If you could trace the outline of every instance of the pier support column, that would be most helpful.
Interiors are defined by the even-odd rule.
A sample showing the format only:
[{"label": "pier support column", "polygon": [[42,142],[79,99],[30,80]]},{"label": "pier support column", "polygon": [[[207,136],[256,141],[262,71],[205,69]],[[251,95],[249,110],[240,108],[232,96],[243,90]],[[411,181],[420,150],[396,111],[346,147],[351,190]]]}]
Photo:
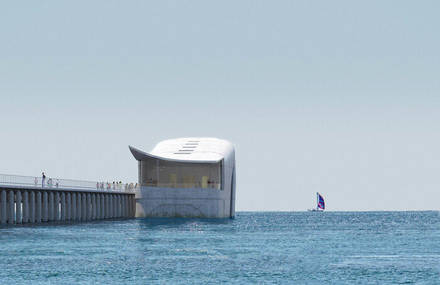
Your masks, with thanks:
[{"label": "pier support column", "polygon": [[132,202],[131,207],[132,215],[131,213],[131,218],[135,218],[136,212],[136,204],[135,195],[131,195],[131,200]]},{"label": "pier support column", "polygon": [[1,190],[1,224],[6,224],[7,220],[7,199],[6,190]]},{"label": "pier support column", "polygon": [[71,212],[72,214],[71,205],[71,194],[72,193],[68,192],[66,194],[66,220],[69,221],[72,219]]},{"label": "pier support column", "polygon": [[128,195],[128,215],[130,219],[132,215],[132,200],[131,195]]},{"label": "pier support column", "polygon": [[97,194],[93,193],[91,195],[91,220],[95,220],[96,218],[96,195]]},{"label": "pier support column", "polygon": [[111,217],[111,194],[107,194],[109,195],[106,195],[107,201],[107,218],[110,219]]},{"label": "pier support column", "polygon": [[105,219],[106,217],[107,206],[106,203],[106,196],[105,194],[101,194],[102,206],[102,219]]},{"label": "pier support column", "polygon": [[82,198],[81,193],[77,193],[77,221],[81,221],[82,219]]},{"label": "pier support column", "polygon": [[55,219],[56,221],[60,221],[61,217],[60,216],[60,192],[57,191],[55,194],[54,203],[55,201],[55,213],[54,211]]},{"label": "pier support column", "polygon": [[127,195],[126,194],[125,199],[126,215],[127,219],[128,218],[130,213],[129,210],[130,210],[129,207],[129,196]]},{"label": "pier support column", "polygon": [[120,217],[123,218],[124,218],[123,209],[124,211],[123,202],[123,196],[125,195],[120,195],[119,201],[120,203]]},{"label": "pier support column", "polygon": [[109,217],[110,219],[113,218],[113,194],[109,194],[111,195],[108,195],[109,199]]},{"label": "pier support column", "polygon": [[8,205],[8,223],[10,224],[14,224],[15,222],[15,195],[13,190],[9,190]]},{"label": "pier support column", "polygon": [[126,218],[129,218],[130,216],[130,205],[129,207],[130,203],[129,200],[130,196],[128,195],[126,195],[125,198],[126,202],[125,200],[126,210]]},{"label": "pier support column", "polygon": [[132,202],[131,195],[129,195],[127,196],[128,200],[128,217],[131,218],[132,214]]},{"label": "pier support column", "polygon": [[126,212],[125,197],[127,195],[122,195],[121,199],[121,203],[122,217],[125,218],[126,218]]},{"label": "pier support column", "polygon": [[16,192],[16,209],[15,207],[16,213],[16,222],[17,224],[21,224],[22,222],[22,197],[21,192],[22,191],[18,190]]},{"label": "pier support column", "polygon": [[35,223],[36,221],[36,208],[35,195],[35,191],[33,190],[31,190],[29,194],[29,211],[30,217],[29,222],[31,223]]},{"label": "pier support column", "polygon": [[105,195],[103,194],[101,194],[101,219],[105,219],[106,218],[105,215],[106,208],[105,205]]},{"label": "pier support column", "polygon": [[95,194],[96,211],[95,219],[100,219],[100,208],[101,210],[100,194],[98,193]]},{"label": "pier support column", "polygon": [[112,195],[113,197],[113,218],[117,218],[117,194]]},{"label": "pier support column", "polygon": [[75,221],[77,220],[77,216],[76,212],[77,209],[76,194],[77,193],[73,192],[71,194],[71,221]]},{"label": "pier support column", "polygon": [[82,193],[81,196],[82,194],[82,208],[81,206],[82,210],[82,221],[86,221],[88,220],[87,215],[87,209],[88,205],[87,202],[86,193]]},{"label": "pier support column", "polygon": [[86,196],[86,202],[87,206],[86,211],[86,220],[89,221],[92,219],[93,203],[92,205],[91,196],[93,194],[87,193]]},{"label": "pier support column", "polygon": [[43,215],[42,220],[43,222],[47,222],[48,220],[49,205],[48,204],[48,193],[49,192],[45,191],[43,193],[43,210],[42,208]]},{"label": "pier support column", "polygon": [[101,194],[102,206],[102,219],[105,219],[106,217],[106,197],[105,199],[106,195],[105,194]]},{"label": "pier support column", "polygon": [[132,208],[131,210],[132,206],[131,208],[132,201],[131,203],[132,198],[131,200],[131,195],[129,195],[127,196],[128,200],[127,198],[128,202],[128,217],[131,218],[131,217]]},{"label": "pier support column", "polygon": [[117,206],[116,208],[117,212],[117,217],[119,218],[121,217],[120,206],[120,199],[121,195],[119,193],[116,198]]},{"label": "pier support column", "polygon": [[29,192],[25,190],[26,191],[23,191],[23,218],[22,222],[24,223],[28,223],[29,221]]},{"label": "pier support column", "polygon": [[108,198],[109,198],[109,204],[110,204],[109,208],[110,212],[109,210],[109,215],[110,217],[108,218],[112,219],[114,218],[113,213],[114,208],[113,207],[113,194],[110,194]]},{"label": "pier support column", "polygon": [[65,221],[66,219],[66,195],[64,191],[62,192],[61,193],[61,203],[60,201],[61,207],[61,221]]},{"label": "pier support column", "polygon": [[121,215],[124,219],[126,216],[126,210],[125,199],[126,195],[121,195]]},{"label": "pier support column", "polygon": [[53,221],[55,220],[54,215],[55,210],[54,209],[55,204],[54,197],[54,193],[51,191],[49,194],[49,204],[48,202],[49,208],[49,212],[48,219],[49,221]]},{"label": "pier support column", "polygon": [[37,191],[36,196],[36,223],[41,223],[42,217],[42,193],[39,191]]},{"label": "pier support column", "polygon": [[113,197],[113,218],[117,218],[117,194],[114,194]]},{"label": "pier support column", "polygon": [[107,205],[108,199],[106,194],[102,194],[103,196],[102,195],[103,205],[103,219],[107,219],[108,217],[108,203]]},{"label": "pier support column", "polygon": [[100,203],[100,210],[99,219],[104,219],[104,201],[103,194],[98,194]]}]

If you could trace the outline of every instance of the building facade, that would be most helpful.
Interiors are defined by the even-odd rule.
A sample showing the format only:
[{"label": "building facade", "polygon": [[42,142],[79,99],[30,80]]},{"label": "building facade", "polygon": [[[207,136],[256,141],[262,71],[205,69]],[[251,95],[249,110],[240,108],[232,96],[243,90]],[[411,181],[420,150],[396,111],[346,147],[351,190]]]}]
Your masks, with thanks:
[{"label": "building facade", "polygon": [[144,152],[129,145],[130,151],[138,162],[139,190],[136,194],[136,217],[174,217],[231,218],[235,216],[235,151],[233,145],[227,141],[215,138],[181,138],[162,141],[149,153]]}]

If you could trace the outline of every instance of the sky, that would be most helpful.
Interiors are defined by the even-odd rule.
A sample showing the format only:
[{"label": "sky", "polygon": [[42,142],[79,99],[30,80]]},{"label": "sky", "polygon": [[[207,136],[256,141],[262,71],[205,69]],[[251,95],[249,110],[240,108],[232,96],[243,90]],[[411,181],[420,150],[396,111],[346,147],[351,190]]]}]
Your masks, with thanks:
[{"label": "sky", "polygon": [[137,163],[128,150],[128,144],[149,152],[159,141],[171,138],[197,136],[217,137],[231,141],[236,147],[237,179],[236,211],[301,211],[315,206],[316,192],[324,194],[328,210],[338,211],[395,210],[439,210],[440,190],[440,39],[438,35],[440,2],[435,1],[168,1],[0,1],[0,173],[39,176],[43,170],[51,177],[99,181],[137,182]]}]

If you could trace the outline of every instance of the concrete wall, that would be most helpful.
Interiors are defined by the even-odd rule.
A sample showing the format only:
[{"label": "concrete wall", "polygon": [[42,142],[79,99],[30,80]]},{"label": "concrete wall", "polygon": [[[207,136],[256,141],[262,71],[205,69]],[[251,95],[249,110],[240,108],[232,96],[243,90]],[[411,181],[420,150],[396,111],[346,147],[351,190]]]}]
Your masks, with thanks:
[{"label": "concrete wall", "polygon": [[136,217],[189,217],[212,218],[226,218],[231,217],[231,212],[230,208],[231,204],[231,192],[226,190],[206,189],[195,189],[197,188],[184,189],[147,187],[142,187],[136,193]]}]

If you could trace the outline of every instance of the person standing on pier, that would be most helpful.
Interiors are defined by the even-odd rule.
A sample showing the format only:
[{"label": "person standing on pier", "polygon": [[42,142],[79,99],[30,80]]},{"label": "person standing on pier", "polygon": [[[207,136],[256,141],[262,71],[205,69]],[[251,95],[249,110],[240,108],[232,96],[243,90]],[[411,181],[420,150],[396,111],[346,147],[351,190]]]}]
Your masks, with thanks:
[{"label": "person standing on pier", "polygon": [[46,176],[44,172],[42,172],[42,188],[44,188],[44,187]]}]

